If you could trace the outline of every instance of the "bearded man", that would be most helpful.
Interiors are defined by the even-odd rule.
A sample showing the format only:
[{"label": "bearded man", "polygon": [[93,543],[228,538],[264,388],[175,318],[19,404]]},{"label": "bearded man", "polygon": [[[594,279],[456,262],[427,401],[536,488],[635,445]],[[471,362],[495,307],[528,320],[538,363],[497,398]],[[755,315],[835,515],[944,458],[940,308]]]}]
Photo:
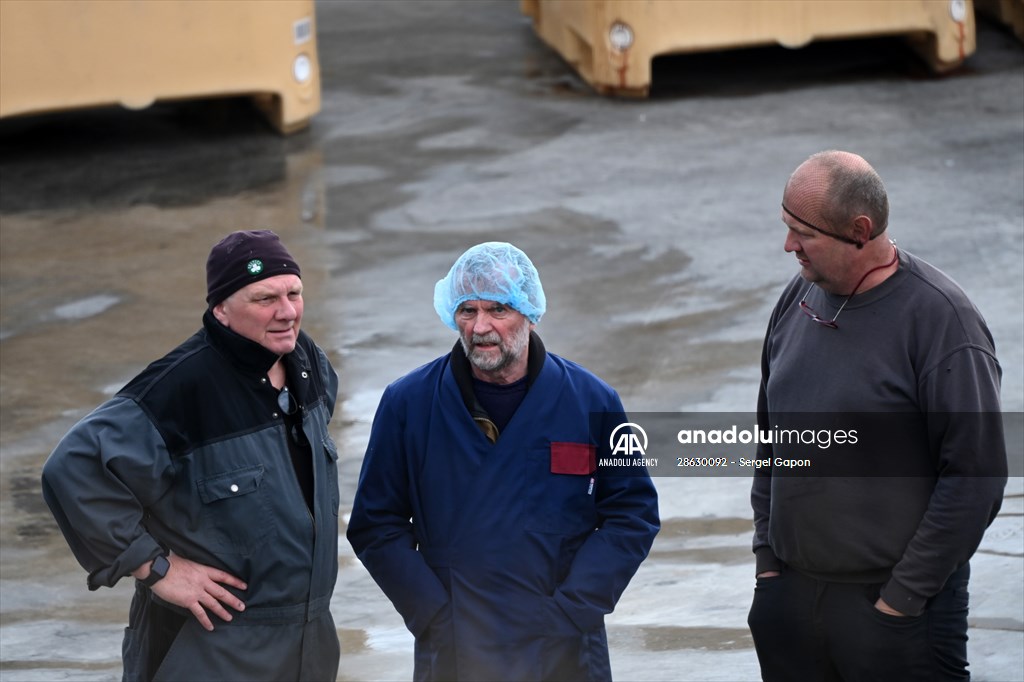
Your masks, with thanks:
[{"label": "bearded man", "polygon": [[589,371],[546,350],[534,329],[547,305],[537,270],[525,253],[509,243],[487,242],[468,249],[435,288],[434,308],[444,323],[460,335],[451,352],[415,370],[387,387],[379,404],[363,464],[347,536],[361,561],[404,619],[415,638],[415,680],[608,680],[611,676],[604,621],[649,550],[659,527],[656,492],[645,469],[604,477],[595,464],[601,454],[608,456],[610,434],[616,425],[627,421],[617,392]]}]

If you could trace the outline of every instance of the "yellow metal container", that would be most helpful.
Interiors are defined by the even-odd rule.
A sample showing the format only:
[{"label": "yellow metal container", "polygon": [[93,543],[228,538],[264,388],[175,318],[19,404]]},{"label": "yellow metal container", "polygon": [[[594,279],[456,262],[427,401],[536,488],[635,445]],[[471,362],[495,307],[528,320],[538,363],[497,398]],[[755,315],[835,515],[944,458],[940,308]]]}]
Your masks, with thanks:
[{"label": "yellow metal container", "polygon": [[776,44],[796,49],[816,41],[890,35],[903,35],[934,71],[942,72],[956,67],[975,50],[975,30],[973,6],[970,0],[520,0],[521,11],[532,19],[535,32],[600,93],[646,97],[651,84],[651,62],[655,56]]},{"label": "yellow metal container", "polygon": [[155,101],[251,95],[276,129],[286,134],[305,127],[320,108],[320,81],[313,0],[0,0],[0,117],[117,104],[134,109],[146,108]]}]

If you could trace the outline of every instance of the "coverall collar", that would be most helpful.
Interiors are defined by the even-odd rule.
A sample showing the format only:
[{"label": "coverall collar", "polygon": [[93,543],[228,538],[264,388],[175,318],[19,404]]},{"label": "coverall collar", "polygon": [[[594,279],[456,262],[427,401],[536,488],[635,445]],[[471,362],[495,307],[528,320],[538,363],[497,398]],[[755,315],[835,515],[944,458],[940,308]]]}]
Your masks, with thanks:
[{"label": "coverall collar", "polygon": [[[473,376],[469,361],[462,346],[461,340],[457,340],[450,355],[452,372],[467,410],[488,439],[493,443],[497,440],[499,433],[496,426],[477,399],[473,386]],[[536,332],[531,331],[529,337],[527,375],[528,391],[540,372],[546,359],[545,347]]]}]

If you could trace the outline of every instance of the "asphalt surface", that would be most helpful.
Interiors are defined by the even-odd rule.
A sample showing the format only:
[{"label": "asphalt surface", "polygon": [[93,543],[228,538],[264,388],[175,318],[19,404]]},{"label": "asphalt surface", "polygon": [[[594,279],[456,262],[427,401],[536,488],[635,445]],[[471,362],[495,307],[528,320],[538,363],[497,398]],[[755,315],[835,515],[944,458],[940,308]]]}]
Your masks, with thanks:
[{"label": "asphalt surface", "polygon": [[[778,205],[787,175],[811,153],[832,147],[860,153],[877,168],[890,192],[892,238],[957,279],[988,319],[1002,366],[1004,410],[1024,412],[1024,50],[1012,33],[982,19],[978,52],[953,74],[933,78],[900,40],[883,39],[677,57],[656,63],[653,96],[644,102],[599,98],[537,38],[515,2],[320,2],[317,19],[324,107],[308,130],[288,138],[277,137],[243,101],[159,106],[140,113],[109,109],[0,121],[0,680],[116,680],[130,585],[91,593],[39,495],[39,472],[45,457],[72,423],[198,327],[205,293],[204,262],[210,246],[229,230],[271,226],[302,263],[307,300],[304,327],[326,348],[343,379],[334,433],[342,450],[342,506],[349,507],[375,403],[388,382],[451,348],[453,335],[432,312],[432,285],[467,246],[492,239],[514,242],[532,256],[544,282],[550,308],[538,329],[550,350],[586,365],[617,388],[630,412],[710,411],[748,413],[754,409],[761,341],[769,310],[798,265],[784,251]],[[754,583],[746,480],[658,478],[665,528],[609,622],[614,672],[619,680],[757,680],[756,660],[744,621]],[[970,651],[975,680],[1024,680],[1024,485],[1018,475],[974,562]],[[393,680],[411,677],[411,636],[344,543],[334,609],[344,647],[340,679]]]}]

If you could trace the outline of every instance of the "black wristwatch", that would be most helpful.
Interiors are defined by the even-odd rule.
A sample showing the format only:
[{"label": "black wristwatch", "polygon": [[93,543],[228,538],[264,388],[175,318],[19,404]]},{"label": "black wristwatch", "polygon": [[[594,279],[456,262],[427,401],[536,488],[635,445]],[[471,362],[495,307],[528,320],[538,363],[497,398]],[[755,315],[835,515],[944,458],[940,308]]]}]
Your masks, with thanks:
[{"label": "black wristwatch", "polygon": [[140,581],[149,588],[165,577],[170,567],[170,563],[166,554],[159,554],[153,561],[148,576]]}]

